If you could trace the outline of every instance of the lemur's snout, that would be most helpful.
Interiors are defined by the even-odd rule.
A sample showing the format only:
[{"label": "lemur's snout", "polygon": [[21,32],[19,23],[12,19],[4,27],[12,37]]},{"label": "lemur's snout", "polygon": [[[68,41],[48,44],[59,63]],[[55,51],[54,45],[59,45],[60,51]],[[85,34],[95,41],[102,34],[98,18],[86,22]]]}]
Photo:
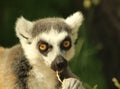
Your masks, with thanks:
[{"label": "lemur's snout", "polygon": [[59,57],[58,55],[52,63],[51,68],[55,71],[61,71],[65,69],[66,69],[67,65],[67,61],[66,60],[63,56],[59,55]]}]

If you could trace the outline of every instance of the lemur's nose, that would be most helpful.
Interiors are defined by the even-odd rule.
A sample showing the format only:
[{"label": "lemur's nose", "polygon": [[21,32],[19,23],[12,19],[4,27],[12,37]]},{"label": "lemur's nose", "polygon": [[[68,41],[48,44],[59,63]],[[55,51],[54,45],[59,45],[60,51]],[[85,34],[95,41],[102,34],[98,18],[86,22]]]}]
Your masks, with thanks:
[{"label": "lemur's nose", "polygon": [[52,63],[51,68],[55,71],[61,71],[65,69],[66,69],[67,65],[67,61],[66,60],[63,56],[59,55],[58,55]]}]

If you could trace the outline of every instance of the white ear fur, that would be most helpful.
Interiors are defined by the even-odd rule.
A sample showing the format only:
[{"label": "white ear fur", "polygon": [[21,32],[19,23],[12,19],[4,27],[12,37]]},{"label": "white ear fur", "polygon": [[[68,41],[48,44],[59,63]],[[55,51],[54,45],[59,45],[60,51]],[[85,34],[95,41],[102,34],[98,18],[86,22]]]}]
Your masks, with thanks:
[{"label": "white ear fur", "polygon": [[79,11],[76,12],[72,15],[66,18],[66,20],[65,20],[68,25],[74,30],[77,30],[80,26],[82,24],[84,17],[83,19],[83,14]]},{"label": "white ear fur", "polygon": [[76,12],[72,15],[66,18],[65,21],[72,29],[71,33],[72,31],[72,37],[74,41],[75,41],[77,37],[77,33],[79,29],[79,28],[81,25],[84,19],[83,14],[79,11]]},{"label": "white ear fur", "polygon": [[16,28],[16,34],[19,39],[27,39],[31,38],[31,33],[33,25],[33,23],[27,20],[23,17],[19,17],[21,18],[17,18],[19,19],[17,20],[15,30]]}]

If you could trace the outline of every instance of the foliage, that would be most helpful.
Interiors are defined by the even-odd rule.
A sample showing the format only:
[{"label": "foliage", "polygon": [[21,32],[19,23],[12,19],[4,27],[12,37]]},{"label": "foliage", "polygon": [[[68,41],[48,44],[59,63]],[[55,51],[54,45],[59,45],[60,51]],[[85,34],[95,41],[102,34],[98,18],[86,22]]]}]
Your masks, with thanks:
[{"label": "foliage", "polygon": [[92,88],[89,84],[85,83],[85,85],[84,83],[85,89],[97,89],[98,85],[94,85]]},{"label": "foliage", "polygon": [[98,57],[96,56],[98,49],[98,47],[94,47],[91,43],[88,37],[87,36],[86,29],[87,31],[86,24],[84,23],[80,30],[79,34],[79,38],[76,44],[76,55],[73,59],[71,63],[71,66],[75,74],[76,73],[80,78],[80,79],[84,81],[85,83],[85,87],[86,85],[87,89],[96,89],[96,87],[92,88],[94,87],[89,87],[92,86],[96,86],[96,83],[98,87],[97,89],[106,89],[106,84],[103,73],[102,72],[102,63],[99,59],[98,61]]},{"label": "foliage", "polygon": [[120,89],[120,84],[118,80],[114,77],[112,80],[115,86],[119,89]]}]

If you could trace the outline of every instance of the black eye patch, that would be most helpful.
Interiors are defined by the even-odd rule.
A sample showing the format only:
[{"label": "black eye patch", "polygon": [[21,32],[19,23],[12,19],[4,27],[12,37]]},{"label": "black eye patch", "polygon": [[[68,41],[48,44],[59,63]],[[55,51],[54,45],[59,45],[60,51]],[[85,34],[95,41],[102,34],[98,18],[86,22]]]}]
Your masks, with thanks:
[{"label": "black eye patch", "polygon": [[52,45],[51,45],[46,42],[42,40],[41,39],[38,43],[38,48],[40,52],[41,53],[46,56],[47,56],[48,52],[52,49]]},{"label": "black eye patch", "polygon": [[66,51],[70,49],[72,45],[71,42],[71,38],[68,36],[61,42],[60,47],[61,49]]}]

